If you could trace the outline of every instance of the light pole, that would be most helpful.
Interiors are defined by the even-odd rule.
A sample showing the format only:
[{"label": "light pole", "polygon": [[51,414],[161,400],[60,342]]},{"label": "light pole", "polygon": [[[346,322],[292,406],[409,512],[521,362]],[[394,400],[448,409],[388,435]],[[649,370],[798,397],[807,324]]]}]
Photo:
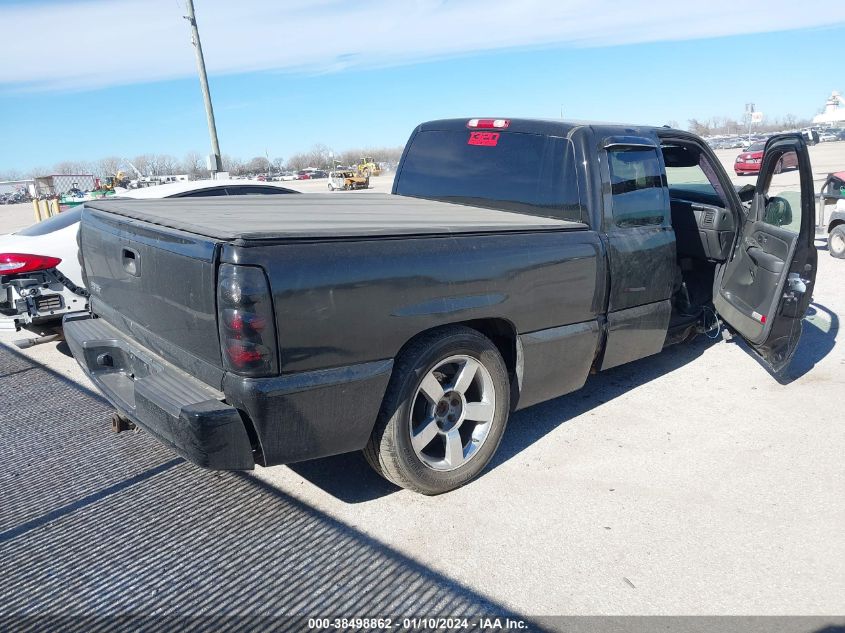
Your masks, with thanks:
[{"label": "light pole", "polygon": [[753,115],[755,111],[755,103],[746,103],[746,115],[748,122],[748,142],[751,143],[751,134]]},{"label": "light pole", "polygon": [[221,155],[218,141],[215,121],[200,38],[194,9],[193,0],[186,0],[186,7],[188,15],[184,16],[190,23],[192,31],[192,43],[195,48],[197,66],[205,107],[212,149],[212,154],[209,158],[208,165],[213,177],[216,172],[221,171]]}]

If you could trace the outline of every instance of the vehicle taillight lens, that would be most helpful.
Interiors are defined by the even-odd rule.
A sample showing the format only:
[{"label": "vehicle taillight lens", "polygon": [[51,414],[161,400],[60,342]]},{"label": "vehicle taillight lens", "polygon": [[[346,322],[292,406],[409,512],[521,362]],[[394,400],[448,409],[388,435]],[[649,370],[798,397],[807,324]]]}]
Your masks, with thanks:
[{"label": "vehicle taillight lens", "polygon": [[501,129],[509,127],[510,120],[500,119],[470,119],[467,124],[467,127],[481,129]]},{"label": "vehicle taillight lens", "polygon": [[61,259],[52,257],[28,254],[12,253],[4,253],[0,255],[0,274],[14,274],[44,270],[54,268],[61,263]]},{"label": "vehicle taillight lens", "polygon": [[267,280],[262,268],[224,264],[220,268],[218,287],[219,330],[224,368],[240,375],[254,377],[278,374],[278,364],[272,300]]}]

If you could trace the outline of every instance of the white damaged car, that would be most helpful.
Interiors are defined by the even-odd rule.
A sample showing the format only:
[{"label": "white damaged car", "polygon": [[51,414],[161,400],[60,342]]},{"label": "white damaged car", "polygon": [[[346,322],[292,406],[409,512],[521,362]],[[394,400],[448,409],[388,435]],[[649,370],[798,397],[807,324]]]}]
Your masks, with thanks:
[{"label": "white damaged car", "polygon": [[[78,252],[77,235],[83,205],[79,206],[12,234],[0,235],[0,331],[19,331],[22,327],[33,326],[46,327],[59,325],[64,314],[87,309],[88,293],[84,286]],[[273,182],[257,182],[238,180],[203,180],[199,181],[180,182],[121,192],[119,197],[140,198],[163,198],[250,195],[271,195],[300,193]]]}]

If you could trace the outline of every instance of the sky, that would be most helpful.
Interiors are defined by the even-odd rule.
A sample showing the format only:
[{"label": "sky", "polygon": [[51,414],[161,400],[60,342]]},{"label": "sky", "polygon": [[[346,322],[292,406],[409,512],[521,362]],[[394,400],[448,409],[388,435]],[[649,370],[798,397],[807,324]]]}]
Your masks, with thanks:
[{"label": "sky", "polygon": [[[445,117],[555,117],[651,124],[677,123],[685,127],[689,118],[740,117],[749,100],[769,118],[790,114],[806,119],[817,113],[832,90],[845,91],[844,55],[845,19],[840,0],[765,0],[689,2],[674,0],[349,0],[265,1],[195,0],[222,153],[248,160],[255,156],[286,157],[320,143],[335,149],[402,145],[418,122]],[[49,168],[60,160],[96,160],[105,156],[131,157],[143,153],[169,153],[180,159],[187,151],[210,152],[210,144],[184,2],[175,0],[0,0],[0,171]]]}]

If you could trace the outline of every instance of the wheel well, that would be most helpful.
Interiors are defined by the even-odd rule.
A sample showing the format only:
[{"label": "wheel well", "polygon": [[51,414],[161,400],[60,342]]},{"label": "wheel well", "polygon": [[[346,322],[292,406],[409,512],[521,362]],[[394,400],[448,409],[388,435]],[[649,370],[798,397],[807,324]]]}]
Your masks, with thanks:
[{"label": "wheel well", "polygon": [[458,323],[454,325],[463,325],[476,330],[491,340],[497,348],[502,356],[509,374],[513,378],[516,368],[517,355],[516,350],[516,330],[512,323],[504,319],[492,318],[472,320]]},{"label": "wheel well", "polygon": [[845,224],[845,219],[837,219],[830,222],[828,229],[828,233],[832,232],[835,227],[840,225]]},{"label": "wheel well", "polygon": [[[484,318],[450,323],[442,325],[453,325],[469,327],[479,332],[491,340],[498,350],[502,357],[511,379],[515,376],[517,363],[517,352],[516,348],[517,332],[512,323],[505,319],[499,318]],[[418,333],[403,345],[402,349],[406,348],[411,342],[441,325]]]}]

